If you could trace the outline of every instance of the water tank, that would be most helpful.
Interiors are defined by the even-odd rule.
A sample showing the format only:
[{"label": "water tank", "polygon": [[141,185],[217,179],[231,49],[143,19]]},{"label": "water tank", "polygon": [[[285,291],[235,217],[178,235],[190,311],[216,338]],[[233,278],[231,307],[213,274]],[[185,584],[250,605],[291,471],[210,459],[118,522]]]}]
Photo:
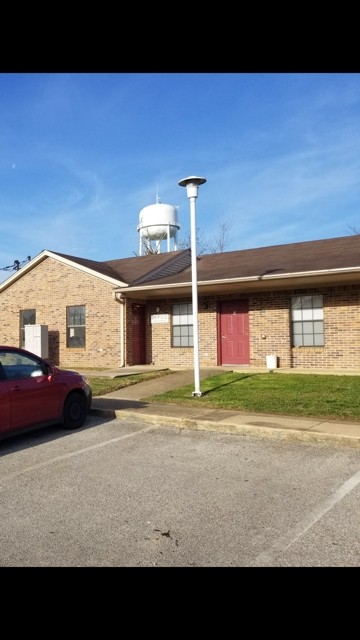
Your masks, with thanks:
[{"label": "water tank", "polygon": [[170,243],[170,239],[173,239],[176,247],[177,241],[177,233],[180,227],[178,223],[178,208],[172,205],[157,202],[156,204],[150,205],[145,207],[140,211],[139,218],[139,222],[137,229],[140,235],[140,255],[142,255],[142,251],[145,246],[145,252],[152,252],[161,253],[161,241],[167,241],[167,250],[171,251]]},{"label": "water tank", "polygon": [[158,203],[147,206],[140,211],[138,230],[142,230],[144,235],[151,239],[159,240],[167,236],[169,226],[170,237],[174,237],[179,228],[177,212],[177,207],[168,204]]}]

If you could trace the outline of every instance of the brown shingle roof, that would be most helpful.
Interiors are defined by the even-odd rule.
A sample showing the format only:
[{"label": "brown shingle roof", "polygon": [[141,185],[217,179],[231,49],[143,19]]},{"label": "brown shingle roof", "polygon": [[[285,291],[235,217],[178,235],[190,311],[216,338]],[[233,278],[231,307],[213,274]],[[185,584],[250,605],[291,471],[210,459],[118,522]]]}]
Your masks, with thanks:
[{"label": "brown shingle roof", "polygon": [[[198,257],[197,266],[197,275],[198,281],[224,280],[235,278],[244,278],[258,276],[307,272],[360,267],[360,235],[354,235],[345,237],[296,243],[213,254],[202,255]],[[156,279],[156,284],[162,284],[183,283],[191,281],[191,267],[189,266],[179,274]],[[136,285],[132,281],[130,285]]]},{"label": "brown shingle roof", "polygon": [[157,267],[150,272],[131,282],[132,286],[142,284],[167,277],[175,276],[191,265],[191,250],[187,250],[173,253],[171,258],[168,261]]},{"label": "brown shingle roof", "polygon": [[[198,281],[226,280],[236,278],[248,278],[256,276],[290,274],[360,267],[360,235],[351,235],[344,237],[295,243],[198,256],[197,269]],[[65,258],[104,275],[114,278],[131,286],[163,284],[187,283],[191,281],[191,256],[189,248],[181,251],[159,254],[154,254],[101,262],[94,261],[59,253],[55,254]]]},{"label": "brown shingle roof", "polygon": [[66,259],[72,262],[84,267],[92,270],[102,275],[121,280],[121,279],[114,269],[106,262],[102,262],[91,260],[57,252],[52,251],[51,253],[58,256]]},{"label": "brown shingle roof", "polygon": [[140,256],[120,259],[101,262],[78,257],[52,251],[53,254],[66,259],[98,273],[118,280],[127,283],[137,281],[150,276],[155,279],[157,272],[161,275],[174,273],[173,263],[179,264],[178,271],[185,267],[191,261],[186,257],[190,255],[189,249],[185,250],[160,254],[151,254],[144,256]]}]

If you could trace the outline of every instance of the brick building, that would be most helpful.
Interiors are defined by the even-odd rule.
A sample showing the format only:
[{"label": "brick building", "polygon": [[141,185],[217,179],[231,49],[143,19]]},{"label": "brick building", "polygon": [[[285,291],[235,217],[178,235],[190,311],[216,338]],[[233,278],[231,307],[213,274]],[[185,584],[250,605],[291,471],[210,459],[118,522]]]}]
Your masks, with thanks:
[{"label": "brick building", "polygon": [[[264,367],[267,354],[276,354],[279,368],[360,369],[360,235],[344,237],[199,256],[197,262],[199,348],[200,366],[216,366],[223,365]],[[191,251],[186,250],[99,262],[45,250],[0,285],[1,322],[0,327],[0,344],[24,346],[24,325],[29,324],[47,325],[48,330],[49,360],[64,367],[118,367],[146,364],[172,367],[193,365],[191,273]]]}]

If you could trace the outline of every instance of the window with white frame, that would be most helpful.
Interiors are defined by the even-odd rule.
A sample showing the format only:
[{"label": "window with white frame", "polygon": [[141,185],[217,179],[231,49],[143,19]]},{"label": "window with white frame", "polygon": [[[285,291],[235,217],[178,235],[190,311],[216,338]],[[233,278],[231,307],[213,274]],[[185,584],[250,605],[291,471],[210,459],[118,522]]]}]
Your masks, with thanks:
[{"label": "window with white frame", "polygon": [[184,303],[186,304],[177,304],[173,305],[172,328],[172,347],[193,347],[193,323],[192,304]]},{"label": "window with white frame", "polygon": [[72,348],[78,348],[85,347],[85,305],[81,305],[77,306],[73,306],[67,307],[67,347]]},{"label": "window with white frame", "polygon": [[292,296],[291,303],[292,339],[292,346],[324,346],[324,341],[323,303],[323,295]]}]

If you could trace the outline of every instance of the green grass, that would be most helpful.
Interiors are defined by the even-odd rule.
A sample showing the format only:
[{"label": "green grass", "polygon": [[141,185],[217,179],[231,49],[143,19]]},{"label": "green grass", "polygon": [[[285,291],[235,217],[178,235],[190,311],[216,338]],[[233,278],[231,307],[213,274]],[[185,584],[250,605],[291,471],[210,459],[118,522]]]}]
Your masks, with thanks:
[{"label": "green grass", "polygon": [[[308,417],[312,417],[352,421],[360,422],[360,376],[353,376],[306,374],[283,374],[227,372],[201,380],[202,397],[198,398],[191,396],[194,389],[193,384],[144,399],[149,402],[169,403],[220,409],[231,409],[247,412]],[[92,389],[94,397],[144,381],[172,374],[172,370],[164,370],[135,374],[113,378],[88,376],[88,381]]]},{"label": "green grass", "polygon": [[192,397],[194,386],[188,385],[144,400],[152,402],[179,404],[219,409],[230,409],[248,412],[309,417],[321,417],[329,419],[341,419],[349,421],[360,421],[360,376],[323,375],[311,374],[273,374],[265,373],[255,374],[228,372],[204,379],[201,383],[202,398]]},{"label": "green grass", "polygon": [[114,378],[92,376],[89,373],[86,377],[89,384],[92,390],[93,396],[97,396],[104,395],[113,391],[123,388],[145,381],[160,377],[166,376],[174,372],[170,370],[161,370],[159,371],[149,372],[134,374],[127,376],[121,376]]}]

